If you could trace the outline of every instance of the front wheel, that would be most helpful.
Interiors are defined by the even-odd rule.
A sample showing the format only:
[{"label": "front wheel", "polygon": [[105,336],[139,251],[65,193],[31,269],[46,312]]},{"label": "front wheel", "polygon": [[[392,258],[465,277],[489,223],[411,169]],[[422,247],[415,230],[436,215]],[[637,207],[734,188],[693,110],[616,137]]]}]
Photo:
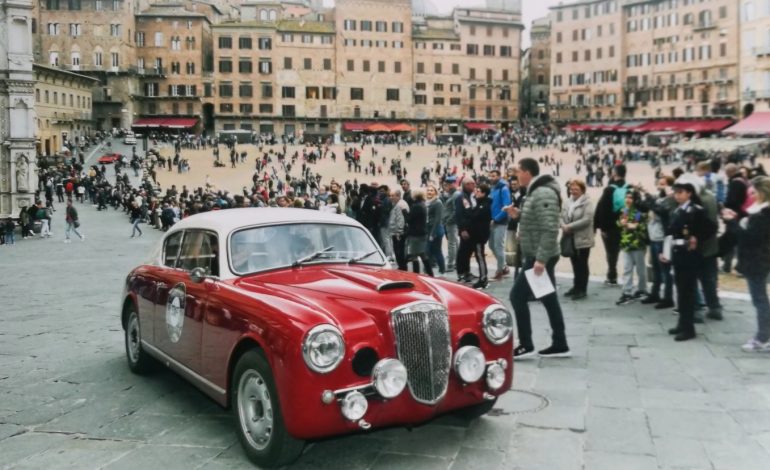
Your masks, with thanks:
[{"label": "front wheel", "polygon": [[494,400],[486,400],[483,402],[464,408],[454,411],[454,414],[459,417],[470,421],[478,418],[486,414],[492,410],[497,400],[496,396]]},{"label": "front wheel", "polygon": [[231,395],[232,409],[239,439],[249,459],[260,467],[277,467],[289,464],[296,460],[303,450],[304,442],[289,435],[284,424],[276,388],[268,362],[261,351],[253,350],[245,353],[236,364],[231,382]]},{"label": "front wheel", "polygon": [[141,343],[141,332],[138,314],[132,309],[128,316],[125,329],[125,346],[128,365],[131,371],[137,374],[147,374],[151,369],[152,363],[152,359],[143,349]]}]

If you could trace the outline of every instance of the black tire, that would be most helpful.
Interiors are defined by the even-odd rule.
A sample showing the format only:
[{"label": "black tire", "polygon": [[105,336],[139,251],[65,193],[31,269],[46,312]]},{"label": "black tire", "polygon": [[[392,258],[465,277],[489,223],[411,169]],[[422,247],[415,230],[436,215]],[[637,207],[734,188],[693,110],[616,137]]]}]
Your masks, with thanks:
[{"label": "black tire", "polygon": [[459,417],[466,420],[474,420],[486,414],[493,409],[496,403],[497,399],[497,398],[491,400],[485,400],[484,402],[454,411],[454,414]]},{"label": "black tire", "polygon": [[301,455],[305,442],[294,438],[288,433],[284,424],[274,380],[268,363],[261,350],[251,350],[241,356],[235,366],[233,373],[230,392],[232,413],[235,420],[237,434],[246,454],[253,463],[264,468],[285,466],[293,462]]},{"label": "black tire", "polygon": [[133,373],[141,375],[149,373],[152,370],[153,360],[143,349],[141,343],[141,329],[138,315],[132,305],[128,314],[124,331],[125,348],[128,365],[130,369]]}]

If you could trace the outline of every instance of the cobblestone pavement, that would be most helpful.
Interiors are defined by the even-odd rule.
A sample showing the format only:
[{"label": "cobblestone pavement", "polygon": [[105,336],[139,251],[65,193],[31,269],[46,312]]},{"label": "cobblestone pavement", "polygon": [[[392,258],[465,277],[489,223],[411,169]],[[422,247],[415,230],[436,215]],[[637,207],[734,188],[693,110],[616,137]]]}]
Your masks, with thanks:
[{"label": "cobblestone pavement", "polygon": [[[750,303],[726,301],[726,321],[700,325],[698,340],[676,345],[664,331],[676,321],[671,311],[658,312],[635,304],[617,309],[613,303],[619,291],[593,284],[587,301],[563,303],[574,358],[561,360],[535,360],[516,364],[514,390],[503,397],[489,416],[469,423],[448,416],[415,429],[388,429],[311,443],[294,468],[375,469],[645,469],[765,469],[770,461],[770,357],[744,354],[738,347],[754,330],[755,319]],[[63,244],[64,211],[56,211],[52,239],[20,241],[13,247],[0,246],[0,418],[0,468],[146,468],[183,469],[252,468],[240,450],[229,414],[168,370],[146,377],[133,376],[126,367],[118,312],[124,275],[145,257],[161,233],[148,228],[140,239],[129,239],[130,226],[123,212],[96,212],[90,205],[79,205],[86,241]],[[549,332],[542,307],[533,307],[536,345],[547,347]],[[490,292],[506,301],[511,279],[496,284]]]}]

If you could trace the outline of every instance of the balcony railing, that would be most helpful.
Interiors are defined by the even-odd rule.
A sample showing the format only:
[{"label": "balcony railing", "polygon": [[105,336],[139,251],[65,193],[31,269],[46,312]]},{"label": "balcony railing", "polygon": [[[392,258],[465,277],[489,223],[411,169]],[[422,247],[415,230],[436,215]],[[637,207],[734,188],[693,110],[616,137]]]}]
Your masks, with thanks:
[{"label": "balcony railing", "polygon": [[162,67],[147,67],[143,68],[137,67],[135,71],[137,75],[149,77],[166,77],[166,68]]},{"label": "balcony railing", "polygon": [[712,29],[717,27],[716,23],[712,21],[702,21],[704,22],[699,22],[693,26],[693,31],[701,31],[709,29]]}]

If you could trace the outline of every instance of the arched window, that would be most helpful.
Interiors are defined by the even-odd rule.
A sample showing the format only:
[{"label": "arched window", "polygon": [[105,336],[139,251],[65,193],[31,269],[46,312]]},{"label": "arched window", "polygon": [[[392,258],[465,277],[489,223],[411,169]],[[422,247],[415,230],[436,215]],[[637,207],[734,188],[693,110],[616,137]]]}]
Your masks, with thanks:
[{"label": "arched window", "polygon": [[49,54],[49,64],[52,66],[58,66],[59,64],[59,55],[58,51],[50,51]]},{"label": "arched window", "polygon": [[267,10],[261,9],[259,13],[259,19],[262,21],[267,21],[268,19],[268,14]]},{"label": "arched window", "polygon": [[269,20],[271,21],[275,21],[277,18],[277,11],[271,9],[269,12]]}]

